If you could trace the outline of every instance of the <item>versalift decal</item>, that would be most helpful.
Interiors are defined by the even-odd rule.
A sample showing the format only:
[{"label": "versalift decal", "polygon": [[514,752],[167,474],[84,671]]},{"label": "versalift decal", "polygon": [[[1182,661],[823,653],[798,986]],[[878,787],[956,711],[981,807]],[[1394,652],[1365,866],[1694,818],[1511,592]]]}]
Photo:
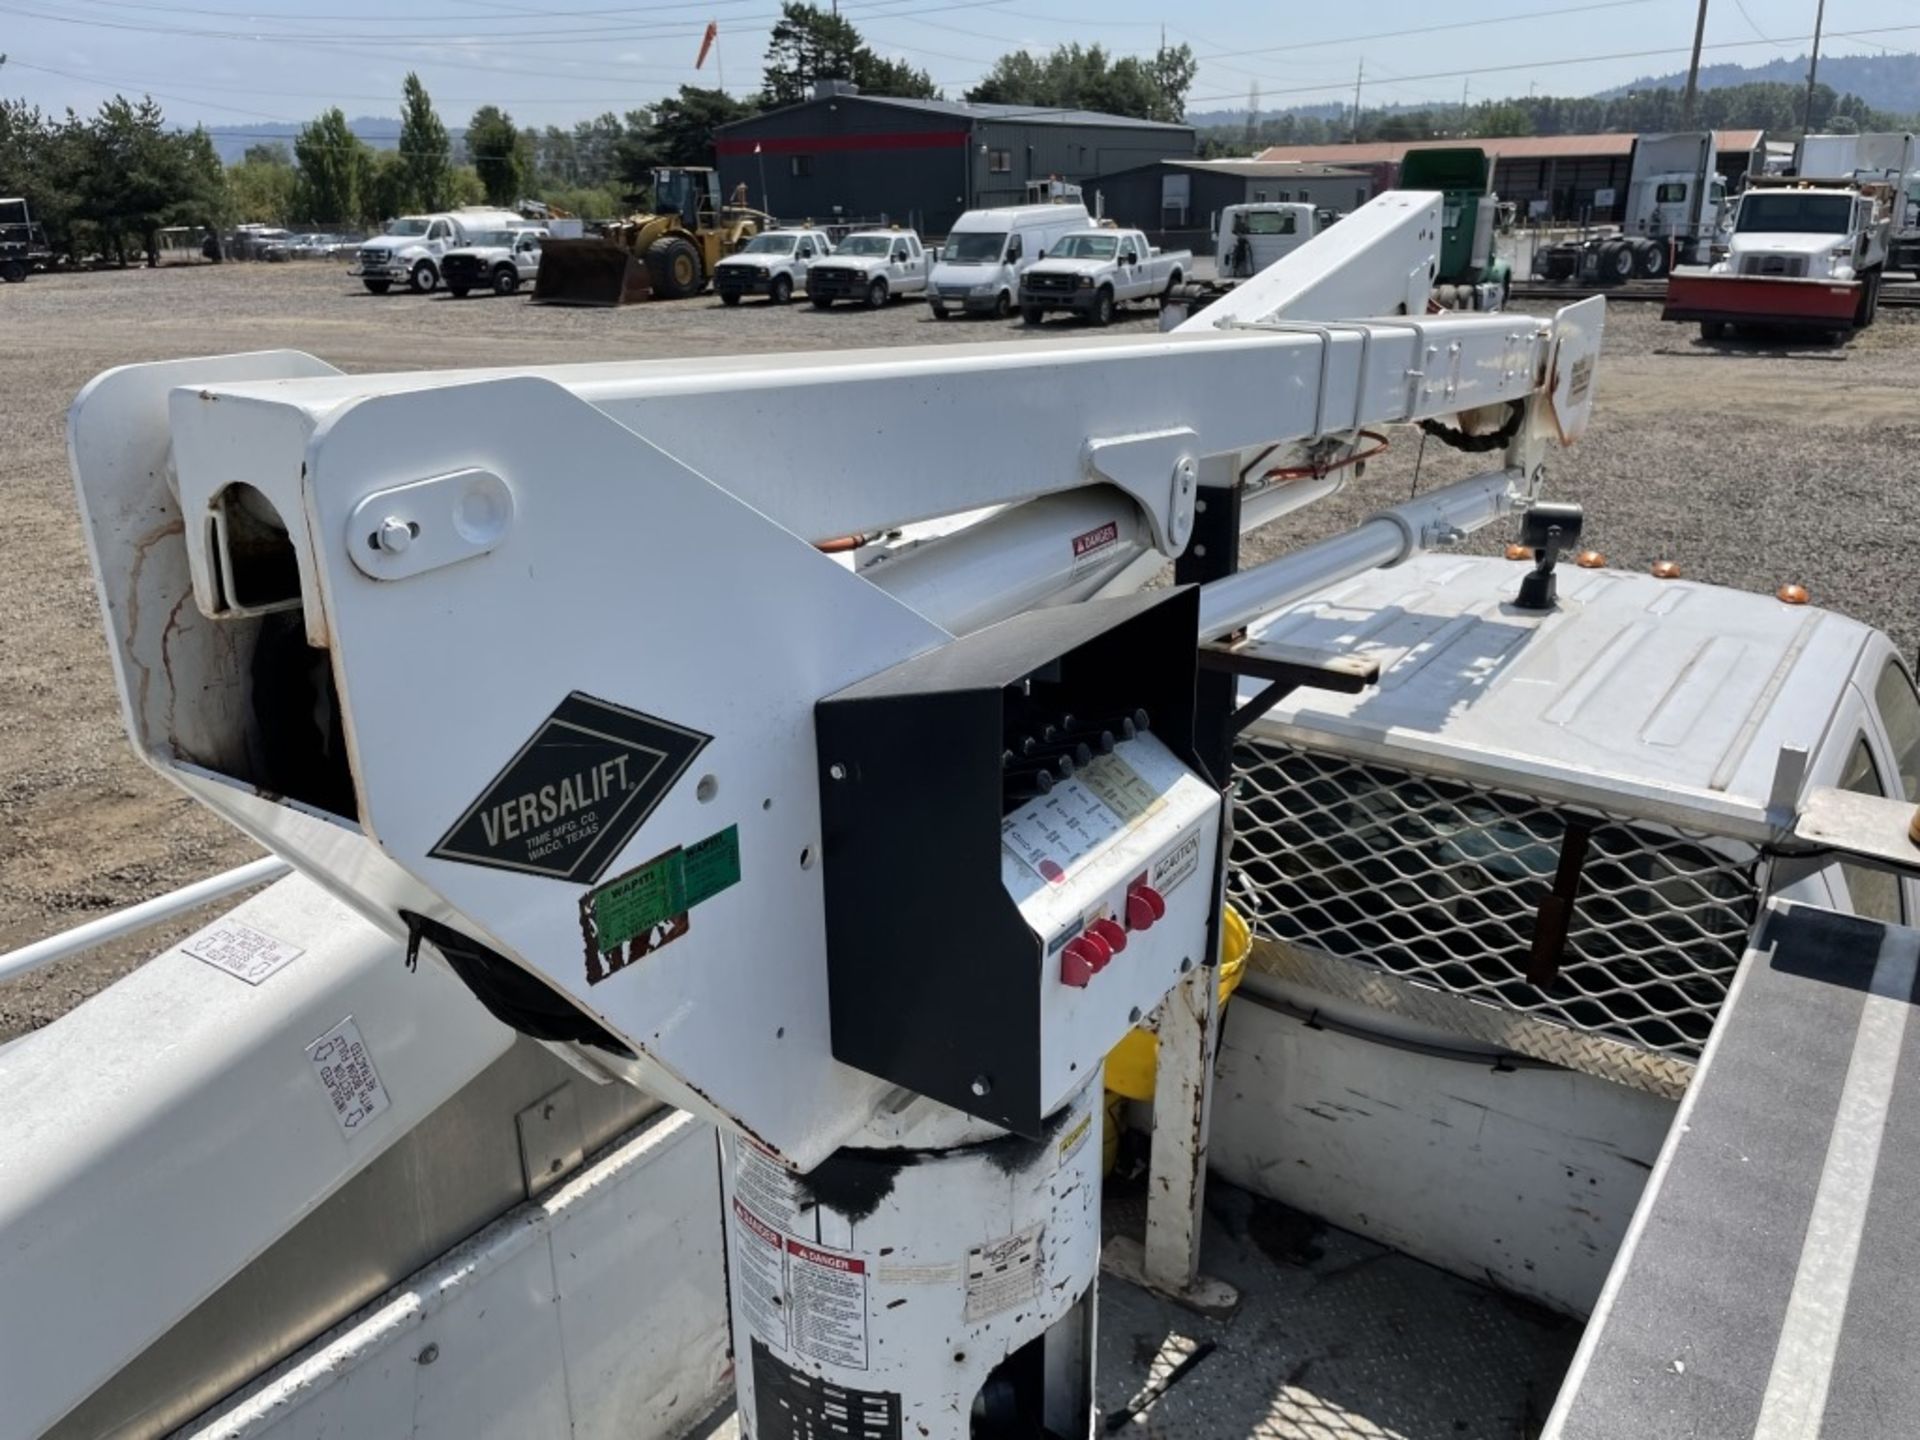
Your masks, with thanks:
[{"label": "versalift decal", "polygon": [[583,883],[595,882],[712,738],[705,733],[577,692],[568,695],[430,851],[432,857]]}]

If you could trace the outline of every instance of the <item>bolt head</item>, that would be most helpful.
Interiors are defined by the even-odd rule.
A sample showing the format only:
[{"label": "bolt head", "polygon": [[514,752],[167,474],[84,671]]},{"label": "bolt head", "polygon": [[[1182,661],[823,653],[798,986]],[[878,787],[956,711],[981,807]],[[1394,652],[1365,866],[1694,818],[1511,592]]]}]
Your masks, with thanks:
[{"label": "bolt head", "polygon": [[405,520],[390,516],[383,520],[377,534],[380,548],[387,553],[397,555],[405,552],[413,542],[414,534],[412,526]]}]

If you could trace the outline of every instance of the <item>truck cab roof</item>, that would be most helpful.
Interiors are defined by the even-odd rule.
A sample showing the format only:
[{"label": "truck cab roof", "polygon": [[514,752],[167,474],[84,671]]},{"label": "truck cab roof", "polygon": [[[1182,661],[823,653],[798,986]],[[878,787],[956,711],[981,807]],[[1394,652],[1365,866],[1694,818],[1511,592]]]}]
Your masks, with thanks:
[{"label": "truck cab roof", "polygon": [[1861,664],[1893,653],[1879,632],[1826,610],[1686,580],[1560,565],[1558,609],[1542,614],[1512,605],[1525,564],[1489,558],[1429,554],[1330,588],[1255,622],[1248,640],[1317,661],[1373,660],[1380,665],[1378,683],[1352,696],[1302,687],[1277,704],[1254,729],[1267,738],[1413,764],[1461,778],[1601,805],[1625,793],[1683,823],[1688,813],[1746,830],[1763,828],[1781,746],[1795,745],[1817,754]]}]

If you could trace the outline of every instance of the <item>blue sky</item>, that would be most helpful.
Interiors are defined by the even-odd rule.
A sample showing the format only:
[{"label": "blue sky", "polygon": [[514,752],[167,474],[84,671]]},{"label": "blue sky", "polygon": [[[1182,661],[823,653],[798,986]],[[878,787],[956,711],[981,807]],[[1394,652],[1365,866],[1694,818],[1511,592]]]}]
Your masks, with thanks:
[{"label": "blue sky", "polygon": [[[114,91],[154,93],[174,120],[242,126],[251,121],[304,121],[332,103],[352,114],[395,115],[402,75],[417,68],[446,120],[459,125],[478,103],[502,103],[521,123],[561,124],[606,110],[626,110],[690,81],[751,92],[779,0],[126,0],[0,0],[0,95],[23,96],[45,108],[89,110]],[[1465,0],[1453,6],[1390,0],[1363,5],[1280,3],[1257,7],[1221,0],[841,0],[874,48],[925,68],[955,96],[1009,49],[1094,41],[1120,52],[1151,52],[1161,36],[1191,45],[1202,62],[1190,102],[1194,109],[1241,107],[1256,82],[1267,108],[1350,99],[1363,63],[1365,103],[1444,102],[1527,93],[1583,93],[1684,67],[1696,13],[1695,0]],[[1750,63],[1805,52],[1816,0],[1710,0],[1706,60]],[[1828,0],[1824,54],[1920,51],[1920,6],[1913,0]],[[693,69],[700,34],[709,18],[720,25],[719,57]]]}]

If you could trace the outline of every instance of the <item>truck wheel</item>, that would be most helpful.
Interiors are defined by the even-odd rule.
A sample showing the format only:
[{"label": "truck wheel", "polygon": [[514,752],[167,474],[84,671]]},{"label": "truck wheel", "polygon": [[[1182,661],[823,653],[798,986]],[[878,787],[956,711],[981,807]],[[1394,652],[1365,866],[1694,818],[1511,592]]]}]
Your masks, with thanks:
[{"label": "truck wheel", "polygon": [[1722,341],[1727,337],[1728,327],[1725,322],[1713,321],[1701,321],[1700,326],[1700,335],[1703,341],[1714,342]]},{"label": "truck wheel", "polygon": [[884,307],[889,301],[889,286],[885,277],[875,277],[867,288],[864,302],[867,308],[876,309]]},{"label": "truck wheel", "polygon": [[938,320],[943,320],[947,318],[949,313],[947,308],[938,302],[930,302],[930,312],[933,319]]},{"label": "truck wheel", "polygon": [[834,303],[833,298],[825,295],[819,295],[809,294],[809,301],[814,308],[823,310],[830,309]]},{"label": "truck wheel", "polygon": [[437,288],[439,281],[438,272],[431,262],[424,260],[415,263],[410,272],[408,281],[409,287],[415,294],[427,295]]},{"label": "truck wheel", "polygon": [[1012,312],[1012,298],[1010,292],[1003,290],[997,295],[992,314],[996,320],[1007,320]]},{"label": "truck wheel", "polygon": [[1872,324],[1876,315],[1881,282],[1881,271],[1873,268],[1862,279],[1862,290],[1855,323],[1856,328],[1866,328]]},{"label": "truck wheel", "polygon": [[1043,323],[1044,317],[1044,311],[1038,306],[1029,305],[1021,307],[1021,316],[1023,323],[1028,326],[1037,326]]},{"label": "truck wheel", "polygon": [[1624,282],[1633,276],[1636,266],[1634,250],[1626,243],[1620,242],[1603,248],[1600,257],[1600,267],[1603,280],[1608,284]]},{"label": "truck wheel", "polygon": [[1666,275],[1668,270],[1668,255],[1666,249],[1657,243],[1644,246],[1638,258],[1637,272],[1642,278],[1659,279]]},{"label": "truck wheel", "polygon": [[4,265],[0,265],[0,282],[12,284],[23,282],[27,277],[28,272],[25,263],[16,258],[7,260]]},{"label": "truck wheel", "polygon": [[517,269],[506,264],[495,268],[492,280],[492,287],[497,296],[510,296],[517,292],[521,282]]},{"label": "truck wheel", "polygon": [[741,298],[741,292],[734,290],[723,290],[718,291],[723,306],[732,307],[739,305]]},{"label": "truck wheel", "polygon": [[455,299],[463,299],[467,297],[469,293],[469,287],[463,285],[459,286],[449,284],[448,291],[451,297]]},{"label": "truck wheel", "polygon": [[679,236],[669,236],[655,242],[647,249],[645,257],[656,294],[668,299],[684,299],[695,295],[703,288],[705,281],[700,253],[691,242]]},{"label": "truck wheel", "polygon": [[363,283],[367,291],[375,295],[385,295],[390,291],[391,281],[384,279],[364,279]]},{"label": "truck wheel", "polygon": [[1114,318],[1115,306],[1113,291],[1108,287],[1102,286],[1096,294],[1094,305],[1089,317],[1093,325],[1100,327],[1110,326]]}]

